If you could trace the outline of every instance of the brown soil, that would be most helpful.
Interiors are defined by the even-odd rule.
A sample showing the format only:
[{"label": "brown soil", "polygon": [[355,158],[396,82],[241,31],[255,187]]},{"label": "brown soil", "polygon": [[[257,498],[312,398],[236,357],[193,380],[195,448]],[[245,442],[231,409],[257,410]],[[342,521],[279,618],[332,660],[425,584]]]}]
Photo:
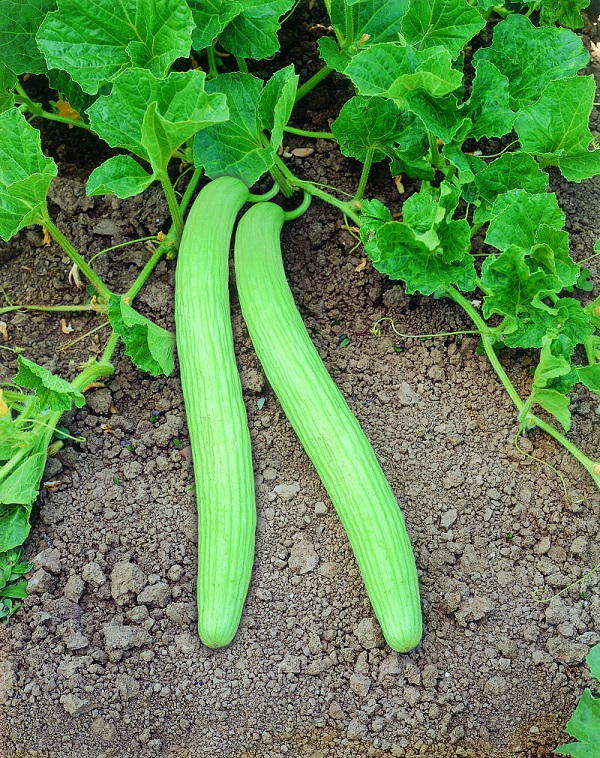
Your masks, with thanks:
[{"label": "brown soil", "polygon": [[[184,410],[177,372],[167,379],[142,376],[119,351],[114,378],[87,394],[88,405],[62,422],[84,443],[69,442],[49,462],[40,510],[26,550],[37,565],[30,598],[0,634],[0,755],[62,758],[132,758],[140,756],[298,757],[379,756],[476,757],[547,756],[564,738],[563,728],[589,678],[583,658],[600,637],[600,590],[597,573],[585,582],[585,598],[577,588],[545,605],[534,600],[533,592],[549,597],[599,564],[600,497],[583,470],[547,437],[535,432],[520,443],[530,457],[515,450],[515,411],[486,360],[476,354],[477,338],[406,339],[401,353],[387,321],[378,339],[367,331],[381,317],[393,318],[397,329],[410,334],[472,328],[451,303],[407,296],[368,266],[357,272],[362,256],[334,210],[315,202],[303,219],[286,225],[283,238],[285,263],[297,304],[326,364],[371,441],[405,513],[420,571],[425,631],[420,647],[406,656],[391,651],[381,639],[345,534],[315,473],[265,380],[252,348],[232,290],[232,318],[253,444],[258,514],[255,568],[240,630],[230,647],[212,652],[201,645],[195,631],[195,512]],[[59,178],[53,183],[51,212],[56,222],[87,255],[109,245],[153,233],[163,226],[167,211],[157,191],[129,201],[84,196],[88,169],[75,168],[78,152],[91,150],[88,135],[45,130],[53,151],[62,150]],[[81,302],[85,296],[68,285],[68,260],[55,245],[44,247],[38,230],[28,230],[0,248],[1,282],[10,300],[21,303]],[[107,329],[89,335],[101,317],[68,315],[73,334],[63,334],[59,317],[20,313],[5,316],[12,346],[23,346],[29,357],[70,378],[83,360],[102,351]],[[598,235],[600,179],[569,187],[552,177],[568,222],[575,259],[587,258]],[[318,141],[313,156],[289,159],[297,172],[351,190],[358,173],[328,142]],[[140,311],[172,329],[174,261],[164,261],[137,301]],[[97,268],[113,288],[124,289],[149,256],[140,244],[99,257]],[[599,422],[591,395],[581,390],[573,399],[572,440],[591,456],[597,448]],[[339,83],[334,80],[307,98],[304,126],[326,127]],[[533,358],[524,352],[503,357],[508,371],[524,394]],[[367,194],[401,204],[384,169],[376,171]],[[319,563],[306,573],[289,567],[287,558],[315,552]],[[10,354],[0,351],[0,378],[15,368]],[[320,32],[304,26],[307,56]],[[554,469],[563,472],[568,498]],[[309,143],[290,138],[291,148]]]}]

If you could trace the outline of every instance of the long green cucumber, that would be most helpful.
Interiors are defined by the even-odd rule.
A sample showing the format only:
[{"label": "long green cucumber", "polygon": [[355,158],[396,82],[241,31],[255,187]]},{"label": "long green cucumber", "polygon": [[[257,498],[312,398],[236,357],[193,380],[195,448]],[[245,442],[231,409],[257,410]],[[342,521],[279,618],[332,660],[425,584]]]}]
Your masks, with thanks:
[{"label": "long green cucumber", "polygon": [[235,241],[235,263],[236,281],[242,312],[257,355],[286,415],[315,467],[348,535],[372,605],[387,642],[395,651],[406,652],[418,645],[422,634],[422,621],[416,565],[402,514],[390,486],[369,442],[342,395],[329,375],[303,323],[286,280],[281,254],[280,235],[285,215],[280,207],[271,203],[262,203],[249,208],[238,225]]},{"label": "long green cucumber", "polygon": [[206,645],[213,648],[225,646],[233,639],[239,625],[253,565],[256,512],[250,438],[240,380],[235,358],[229,304],[229,253],[233,227],[237,214],[248,198],[248,188],[236,178],[223,177],[213,181],[200,191],[187,218],[177,258],[175,297],[176,338],[182,385],[193,458],[198,512],[198,568],[197,591],[199,636]]}]

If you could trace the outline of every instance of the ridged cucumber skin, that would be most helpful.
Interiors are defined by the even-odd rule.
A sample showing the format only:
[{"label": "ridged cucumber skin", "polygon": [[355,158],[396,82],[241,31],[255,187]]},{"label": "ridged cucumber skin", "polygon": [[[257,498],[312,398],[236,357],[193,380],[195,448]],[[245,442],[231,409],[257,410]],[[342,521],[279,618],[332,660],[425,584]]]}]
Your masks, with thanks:
[{"label": "ridged cucumber skin", "polygon": [[176,339],[184,400],[193,458],[198,512],[198,568],[197,591],[199,637],[210,648],[224,647],[233,639],[238,628],[253,567],[256,514],[251,444],[241,384],[235,358],[229,300],[229,251],[234,223],[239,211],[248,198],[248,189],[239,179],[224,177],[213,181],[201,190],[188,215],[177,256],[175,295]]},{"label": "ridged cucumber skin", "polygon": [[313,463],[346,531],[364,581],[373,608],[389,647],[401,653],[415,648],[422,637],[422,620],[416,564],[402,514],[391,488],[367,438],[326,369],[302,321],[286,279],[281,255],[280,238],[284,215],[280,207],[271,203],[261,203],[251,207],[240,220],[235,237],[235,263],[236,283],[243,316],[257,355],[288,419]]}]

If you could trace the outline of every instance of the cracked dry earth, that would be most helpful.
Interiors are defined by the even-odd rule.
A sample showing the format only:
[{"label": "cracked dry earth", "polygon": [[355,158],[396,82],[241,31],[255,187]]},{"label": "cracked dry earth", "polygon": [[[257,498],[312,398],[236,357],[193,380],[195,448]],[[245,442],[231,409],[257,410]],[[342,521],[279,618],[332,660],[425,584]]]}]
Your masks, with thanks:
[{"label": "cracked dry earth", "polygon": [[[232,319],[253,444],[258,514],[256,563],[240,631],[228,649],[212,651],[201,646],[195,631],[196,522],[186,423],[178,375],[156,379],[141,375],[119,351],[114,378],[87,394],[87,407],[65,417],[64,425],[86,442],[69,442],[48,462],[43,497],[25,554],[35,562],[30,596],[12,622],[0,630],[0,755],[7,758],[261,757],[343,758],[357,756],[512,758],[548,756],[563,739],[563,728],[589,678],[583,658],[600,637],[600,575],[585,581],[585,598],[575,589],[543,605],[531,593],[549,597],[600,563],[600,497],[583,471],[549,439],[535,432],[520,443],[530,458],[515,450],[516,413],[472,336],[407,341],[399,354],[386,322],[378,339],[367,331],[378,318],[391,317],[399,330],[411,334],[471,328],[451,304],[406,295],[367,266],[357,271],[360,257],[335,212],[315,202],[303,219],[285,226],[282,248],[292,290],[321,355],[371,441],[405,513],[420,572],[425,629],[422,645],[406,656],[390,651],[380,635],[344,532],[317,477],[264,378],[248,338],[232,288]],[[72,157],[84,137],[62,133],[60,176],[53,184],[51,214],[86,254],[160,229],[167,213],[158,193],[127,201],[84,197],[85,171],[76,168]],[[14,302],[66,303],[84,297],[68,285],[68,262],[56,246],[45,247],[37,230],[28,230],[0,249],[2,287]],[[101,351],[106,335],[98,316],[69,316],[74,333],[64,336],[59,317],[16,313],[5,316],[12,345],[25,347],[29,357],[70,378],[80,362]],[[598,234],[600,179],[569,187],[553,177],[577,259],[589,256]],[[318,141],[313,155],[293,159],[296,171],[351,189],[358,175],[329,143]],[[140,297],[137,306],[163,326],[173,328],[173,261],[164,261]],[[591,397],[582,389],[573,399],[572,439],[590,455],[597,449],[599,422]],[[108,285],[123,290],[149,255],[135,245],[112,252]],[[336,81],[307,100],[305,128],[326,126]],[[532,358],[523,351],[502,359],[521,392],[527,385]],[[367,193],[394,202],[390,177],[377,170]],[[8,377],[14,368],[8,353],[0,352],[0,376]],[[555,473],[538,458],[564,472],[569,499]],[[97,259],[100,274],[109,273],[108,256]],[[62,343],[84,338],[66,350]],[[596,261],[591,278],[600,279]]]}]

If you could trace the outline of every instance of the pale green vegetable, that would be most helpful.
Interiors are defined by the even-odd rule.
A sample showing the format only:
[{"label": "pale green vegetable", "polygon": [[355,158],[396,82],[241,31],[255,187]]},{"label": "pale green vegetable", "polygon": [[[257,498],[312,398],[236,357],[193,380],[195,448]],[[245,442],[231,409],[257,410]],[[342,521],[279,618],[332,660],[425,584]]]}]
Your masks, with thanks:
[{"label": "pale green vegetable", "polygon": [[225,646],[233,639],[239,624],[253,566],[256,514],[250,438],[240,380],[235,361],[228,290],[230,241],[236,216],[248,197],[247,187],[239,180],[224,176],[208,184],[197,197],[186,221],[177,259],[175,298],[176,338],[184,399],[193,457],[198,511],[198,631],[203,643],[212,648]]},{"label": "pale green vegetable", "polygon": [[285,215],[278,205],[261,203],[254,206],[242,217],[236,233],[235,248],[236,281],[243,315],[258,357],[285,413],[317,470],[347,533],[373,607],[387,642],[395,650],[406,653],[419,643],[422,632],[422,621],[416,565],[402,514],[387,480],[369,442],[340,392],[329,375],[303,323],[286,280],[281,256],[280,235]]}]

